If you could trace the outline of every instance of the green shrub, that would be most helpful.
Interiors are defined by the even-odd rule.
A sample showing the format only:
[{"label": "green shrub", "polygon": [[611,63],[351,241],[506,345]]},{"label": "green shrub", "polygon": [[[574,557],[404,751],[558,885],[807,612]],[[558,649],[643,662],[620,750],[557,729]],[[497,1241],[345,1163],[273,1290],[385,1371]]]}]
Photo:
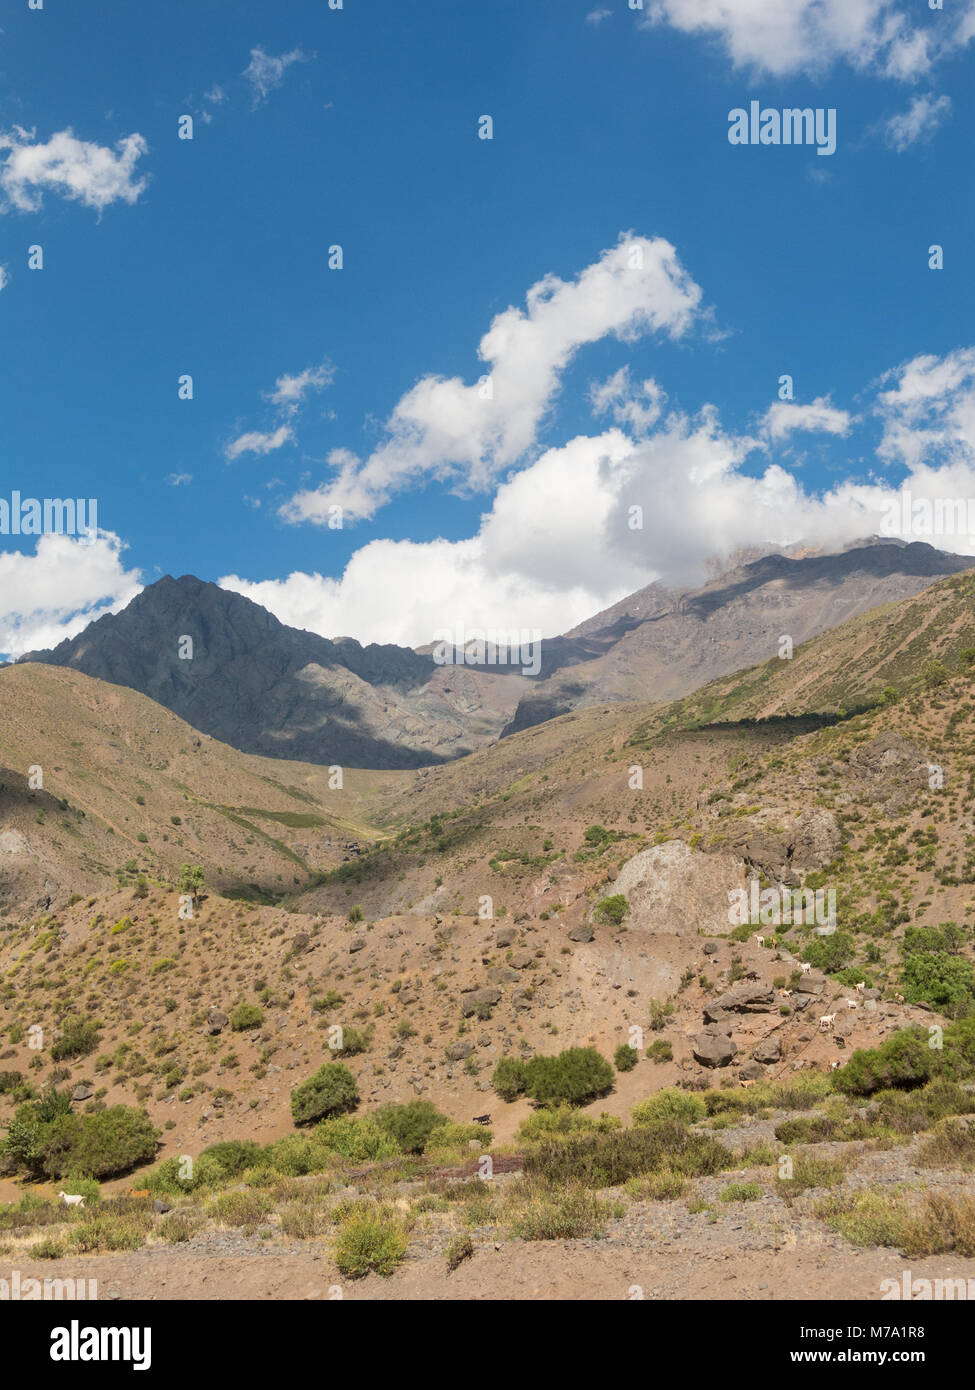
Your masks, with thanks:
[{"label": "green shrub", "polygon": [[377,1214],[363,1214],[345,1222],[333,1247],[335,1261],[342,1275],[348,1278],[360,1278],[373,1271],[388,1278],[405,1256],[408,1243],[406,1232],[397,1220]]},{"label": "green shrub", "polygon": [[144,1213],[140,1215],[107,1212],[85,1219],[73,1228],[69,1234],[69,1242],[82,1253],[111,1252],[138,1249],[143,1245],[147,1231],[152,1223],[151,1214]]},{"label": "green shrub", "polygon": [[277,1174],[289,1177],[297,1177],[322,1171],[329,1165],[330,1159],[329,1151],[315,1140],[314,1135],[292,1133],[267,1146],[259,1168],[267,1167]]},{"label": "green shrub", "polygon": [[706,1104],[699,1096],[672,1088],[667,1088],[638,1103],[631,1111],[632,1122],[639,1127],[657,1124],[662,1121],[672,1121],[688,1125],[704,1119],[708,1113]]},{"label": "green shrub", "polygon": [[295,1125],[301,1125],[353,1109],[358,1102],[359,1096],[357,1084],[353,1075],[341,1062],[327,1062],[312,1077],[295,1088],[291,1094],[291,1111]]},{"label": "green shrub", "polygon": [[598,1236],[611,1212],[609,1205],[583,1186],[574,1185],[559,1191],[542,1189],[528,1192],[517,1208],[510,1225],[511,1235],[524,1240],[573,1239]]},{"label": "green shrub", "polygon": [[272,1208],[272,1199],[267,1193],[251,1190],[219,1193],[207,1204],[207,1214],[221,1224],[238,1227],[252,1227],[257,1225],[268,1215]]},{"label": "green shrub", "polygon": [[550,1108],[539,1108],[524,1120],[519,1127],[517,1137],[519,1141],[530,1142],[572,1134],[587,1133],[604,1133],[620,1130],[623,1122],[617,1117],[603,1114],[597,1118],[566,1105]]},{"label": "green shrub", "polygon": [[63,1259],[66,1253],[66,1248],[63,1242],[51,1237],[47,1237],[30,1246],[27,1251],[30,1256],[37,1259]]},{"label": "green shrub", "polygon": [[899,1133],[910,1134],[930,1128],[938,1122],[950,1116],[975,1113],[975,1096],[957,1084],[944,1078],[937,1078],[921,1088],[907,1091],[893,1090],[878,1092],[873,1095],[878,1120]]},{"label": "green shrub", "polygon": [[638,1050],[628,1044],[619,1044],[614,1053],[614,1063],[618,1071],[627,1072],[635,1068],[639,1057]]},{"label": "green shrub", "polygon": [[217,1165],[221,1173],[228,1178],[238,1176],[247,1168],[257,1163],[262,1153],[262,1146],[251,1140],[229,1140],[215,1143],[204,1150],[200,1157],[200,1162],[207,1160]]},{"label": "green shrub", "polygon": [[490,1148],[493,1138],[493,1133],[489,1128],[475,1123],[466,1124],[452,1121],[448,1121],[433,1130],[426,1145],[425,1152],[434,1152],[455,1149],[466,1148],[473,1140],[477,1140],[486,1149]]},{"label": "green shrub", "polygon": [[800,1154],[792,1159],[792,1177],[785,1178],[777,1174],[775,1180],[775,1191],[789,1202],[796,1196],[809,1189],[832,1186],[844,1182],[846,1162],[843,1158],[832,1159]]},{"label": "green shrub", "polygon": [[907,957],[902,974],[902,989],[908,1003],[927,1002],[944,1013],[952,1013],[961,1006],[970,1005],[975,999],[975,969],[967,959],[941,951],[915,951]]},{"label": "green shrub", "polygon": [[896,1088],[908,1089],[921,1086],[938,1071],[940,1063],[939,1050],[929,1047],[929,1036],[924,1028],[917,1026],[900,1031],[886,1040],[876,1049],[857,1049],[845,1066],[833,1075],[833,1085],[837,1090],[850,1095],[869,1095],[878,1090]]},{"label": "green shrub", "polygon": [[826,972],[836,972],[848,965],[856,953],[856,941],[850,934],[840,929],[830,935],[810,940],[803,950],[804,959],[815,967]]},{"label": "green shrub", "polygon": [[100,1039],[99,1025],[96,1021],[72,1014],[64,1020],[60,1035],[51,1047],[50,1054],[53,1062],[86,1056],[96,1050]]},{"label": "green shrub", "polygon": [[159,1134],[145,1113],[122,1104],[91,1114],[61,1114],[47,1121],[39,1119],[33,1106],[20,1107],[5,1142],[3,1151],[33,1175],[61,1179],[67,1175],[81,1173],[97,1179],[122,1174],[152,1158],[157,1148]]},{"label": "green shrub", "polygon": [[593,912],[593,919],[602,924],[617,926],[622,924],[629,912],[629,903],[624,894],[616,894],[605,898],[598,903]]},{"label": "green shrub", "polygon": [[527,1060],[504,1058],[498,1063],[492,1076],[492,1085],[503,1100],[512,1101],[522,1094],[527,1094],[540,1105],[549,1106],[584,1104],[611,1089],[615,1074],[609,1063],[593,1048],[574,1048],[551,1057],[537,1057]]},{"label": "green shrub", "polygon": [[756,1200],[762,1196],[762,1188],[757,1182],[736,1182],[730,1184],[719,1193],[719,1200],[725,1203]]},{"label": "green shrub", "polygon": [[707,1135],[691,1133],[684,1125],[671,1121],[662,1121],[650,1127],[629,1129],[605,1134],[571,1136],[559,1141],[543,1141],[526,1152],[524,1163],[525,1175],[536,1175],[552,1183],[580,1183],[593,1188],[617,1186],[634,1177],[665,1168],[688,1176],[712,1174],[735,1162],[730,1151]]},{"label": "green shrub", "polygon": [[165,1215],[158,1225],[157,1234],[168,1243],[175,1244],[184,1243],[190,1240],[204,1224],[200,1220],[176,1211]]},{"label": "green shrub", "polygon": [[527,1074],[525,1091],[538,1105],[549,1106],[562,1104],[583,1105],[611,1090],[614,1080],[614,1073],[610,1064],[593,1047],[568,1049],[553,1057],[536,1057],[525,1063]]},{"label": "green shrub", "polygon": [[949,1118],[940,1123],[929,1138],[922,1143],[917,1162],[924,1167],[933,1167],[951,1171],[972,1173],[975,1169],[975,1131]]},{"label": "green shrub", "polygon": [[456,1236],[448,1243],[445,1252],[448,1271],[452,1272],[465,1260],[472,1257],[474,1252],[473,1244],[469,1234],[464,1233]]},{"label": "green shrub", "polygon": [[401,1151],[405,1153],[423,1153],[434,1130],[449,1123],[447,1117],[441,1113],[429,1101],[418,1100],[405,1104],[390,1103],[381,1107],[374,1117],[379,1127],[395,1141]]},{"label": "green shrub", "polygon": [[351,1027],[342,1027],[341,1032],[341,1047],[336,1047],[330,1050],[343,1053],[347,1056],[354,1056],[366,1051],[370,1044],[371,1038],[371,1029],[361,1030]]},{"label": "green shrub", "polygon": [[[204,1185],[207,1172],[205,1164],[202,1174],[200,1170],[203,1160],[203,1156],[188,1169],[182,1157],[175,1155],[163,1160],[141,1180],[155,1194],[172,1195],[191,1192]],[[222,1169],[215,1163],[210,1171],[211,1176],[222,1177]]]},{"label": "green shrub", "polygon": [[345,1115],[340,1115],[322,1121],[311,1134],[314,1143],[326,1150],[354,1162],[370,1162],[396,1156],[400,1149],[392,1136],[381,1128],[372,1116],[357,1117]]},{"label": "green shrub", "polygon": [[524,1061],[510,1057],[503,1057],[498,1062],[492,1075],[491,1084],[500,1098],[507,1102],[512,1102],[525,1092],[528,1078],[527,1065]]},{"label": "green shrub", "polygon": [[240,1003],[232,1010],[229,1016],[230,1027],[234,1031],[243,1031],[258,1027],[263,1023],[264,1017],[263,1011],[255,1005],[244,1003]]}]

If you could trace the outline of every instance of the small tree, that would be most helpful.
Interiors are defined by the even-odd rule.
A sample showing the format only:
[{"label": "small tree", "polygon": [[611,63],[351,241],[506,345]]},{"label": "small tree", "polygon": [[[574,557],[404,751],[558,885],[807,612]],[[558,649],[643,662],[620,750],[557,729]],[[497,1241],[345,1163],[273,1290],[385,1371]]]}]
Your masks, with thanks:
[{"label": "small tree", "polygon": [[506,1102],[512,1102],[524,1093],[527,1083],[527,1066],[525,1062],[516,1058],[504,1057],[497,1063],[492,1076],[492,1085],[499,1097]]},{"label": "small tree", "polygon": [[340,1062],[330,1062],[325,1064],[309,1079],[295,1088],[291,1094],[291,1109],[295,1125],[305,1124],[355,1108],[359,1098],[357,1083],[351,1072]]},{"label": "small tree", "polygon": [[377,1123],[398,1145],[402,1151],[409,1153],[422,1153],[432,1133],[448,1123],[447,1117],[438,1111],[430,1101],[417,1100],[406,1104],[390,1103],[380,1108],[375,1117]]},{"label": "small tree", "polygon": [[594,919],[598,922],[618,926],[622,924],[629,911],[629,903],[624,894],[615,894],[604,899],[598,903],[593,913]]},{"label": "small tree", "polygon": [[260,1026],[264,1019],[263,1011],[258,1007],[249,1003],[241,1002],[231,1012],[229,1018],[230,1027],[234,1031],[243,1031]]},{"label": "small tree", "polygon": [[192,866],[185,864],[180,868],[178,883],[178,891],[182,894],[188,894],[192,896],[195,904],[203,900],[204,896],[204,871],[201,865]]}]

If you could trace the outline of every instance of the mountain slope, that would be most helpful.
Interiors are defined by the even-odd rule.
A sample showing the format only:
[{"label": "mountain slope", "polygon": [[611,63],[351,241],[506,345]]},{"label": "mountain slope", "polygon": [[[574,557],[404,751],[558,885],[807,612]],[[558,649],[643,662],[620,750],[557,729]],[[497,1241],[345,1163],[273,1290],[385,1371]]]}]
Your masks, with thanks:
[{"label": "mountain slope", "polygon": [[132,882],[141,873],[150,881],[173,884],[184,861],[204,866],[207,884],[220,891],[264,897],[297,887],[319,871],[344,861],[350,841],[371,837],[360,813],[356,781],[371,774],[348,774],[341,791],[332,788],[326,768],[251,757],[199,733],[169,711],[136,692],[67,670],[32,664],[0,669],[0,913],[22,913],[64,904],[69,896],[103,890],[118,878]]},{"label": "mountain slope", "polygon": [[[458,755],[484,738],[495,736],[505,716],[492,712],[493,680],[488,678],[474,691],[464,669],[438,667],[431,658],[402,647],[360,644],[348,638],[335,642],[286,626],[251,600],[189,576],[175,580],[167,576],[141,592],[120,614],[102,616],[78,636],[47,652],[30,653],[24,660],[67,666],[91,676],[141,691],[206,733],[248,753],[346,766],[415,767]],[[180,657],[180,644],[188,636],[193,642],[191,659]],[[502,684],[519,678],[499,675]]]},{"label": "mountain slope", "polygon": [[[975,669],[965,658],[975,626],[975,576],[958,576],[809,643],[789,661],[743,675],[673,706],[615,705],[582,709],[439,768],[355,774],[330,798],[323,769],[246,757],[195,736],[173,716],[134,693],[51,668],[27,665],[0,673],[2,762],[42,761],[60,804],[30,800],[27,816],[45,808],[45,824],[32,829],[17,798],[18,833],[68,845],[75,809],[127,853],[154,855],[147,897],[114,886],[93,902],[60,900],[48,914],[26,913],[0,937],[14,1071],[32,1065],[25,1026],[56,1030],[67,1010],[102,1019],[101,1057],[70,1062],[72,1086],[103,1072],[104,1100],[146,1103],[157,1123],[173,1121],[165,1152],[194,1153],[217,1138],[281,1134],[290,1128],[286,1093],[328,1057],[327,1028],[337,1023],[358,1031],[364,1049],[349,1058],[365,1107],[422,1096],[462,1120],[490,1109],[497,1134],[510,1139],[529,1102],[501,1103],[487,1080],[497,1059],[592,1043],[608,1056],[636,1025],[673,1050],[666,1062],[641,1061],[598,1106],[619,1114],[660,1085],[697,1086],[716,1076],[693,1052],[702,1017],[737,983],[758,992],[757,1007],[724,1019],[739,1051],[730,1073],[784,1075],[811,1065],[823,1069],[907,1023],[959,1012],[971,973],[974,868],[969,824],[975,789]],[[285,813],[296,802],[331,824],[272,828],[289,850],[325,870],[316,880],[298,871],[292,903],[234,904],[212,891],[193,930],[184,929],[162,859],[204,850],[233,811],[252,828],[263,824],[252,808]],[[801,978],[803,999],[778,993],[818,947],[811,927],[794,928],[763,944],[731,934],[726,889],[759,871],[768,883],[806,881],[837,889],[840,927],[821,972]],[[831,691],[861,704],[878,669],[898,674],[899,695],[820,728],[814,716]],[[218,1040],[211,1031],[242,1001],[264,1010],[260,1028]],[[752,692],[752,708],[780,701],[793,716],[754,723],[742,721],[738,685]],[[343,858],[336,837],[354,822],[374,837],[364,854]],[[631,908],[623,924],[599,920],[595,904],[623,891]],[[172,804],[195,842],[171,848],[160,835]],[[910,977],[905,964],[908,927],[923,929],[922,976]],[[221,855],[251,855],[246,828],[231,820]],[[854,1010],[845,1002],[857,977],[875,990]],[[835,1032],[819,1034],[814,1017],[825,1009],[837,1015]],[[944,769],[944,787],[930,786],[930,765]],[[802,667],[819,670],[821,686],[801,678]],[[332,848],[314,860],[315,836]]]},{"label": "mountain slope", "polygon": [[917,594],[941,577],[972,568],[973,557],[949,555],[921,542],[905,545],[880,542],[852,547],[840,553],[794,556],[766,555],[718,577],[697,591],[675,592],[652,585],[593,618],[560,640],[595,639],[612,631],[616,637],[603,654],[584,665],[574,663],[540,682],[522,699],[505,735],[584,705],[619,699],[674,700],[727,673],[754,666],[777,653],[781,636],[789,636],[795,646],[876,607]]},{"label": "mountain slope", "polygon": [[[971,568],[972,558],[947,555],[925,544],[869,543],[835,554],[763,555],[716,578],[699,590],[677,592],[653,584],[564,635],[542,642],[540,675],[532,678],[509,666],[437,664],[431,651],[328,639],[286,626],[246,598],[189,576],[174,580],[168,576],[143,591],[123,612],[101,617],[77,637],[23,659],[66,667],[140,691],[201,730],[245,752],[322,764],[381,769],[413,768],[446,762],[571,710],[606,702],[667,700],[680,697],[716,678],[756,665],[775,653],[784,634],[797,645],[877,606],[915,595],[941,577]],[[192,659],[180,655],[185,638],[192,638]]]}]

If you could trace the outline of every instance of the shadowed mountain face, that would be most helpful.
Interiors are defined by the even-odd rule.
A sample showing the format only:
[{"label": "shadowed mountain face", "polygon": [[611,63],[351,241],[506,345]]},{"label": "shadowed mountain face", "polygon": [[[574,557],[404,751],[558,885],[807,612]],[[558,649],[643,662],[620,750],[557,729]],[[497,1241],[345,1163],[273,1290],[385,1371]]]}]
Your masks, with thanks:
[{"label": "shadowed mountain face", "polygon": [[[362,645],[348,638],[333,641],[286,626],[253,601],[192,577],[162,579],[143,591],[121,614],[103,616],[75,638],[22,659],[65,667],[148,695],[198,729],[246,752],[323,764],[393,769],[436,764],[465,754],[508,734],[586,705],[624,700],[656,701],[677,698],[712,680],[778,655],[780,637],[789,636],[795,645],[879,605],[912,596],[941,577],[972,567],[972,558],[944,554],[925,544],[874,543],[833,554],[790,558],[772,553],[736,568],[695,591],[676,592],[651,584],[565,635],[544,641],[539,676],[524,676],[518,668],[484,665],[438,665],[431,654],[392,645]],[[192,656],[181,656],[186,637],[192,639]]]},{"label": "shadowed mountain face", "polygon": [[336,642],[286,626],[251,600],[187,575],[177,580],[167,576],[143,591],[120,614],[101,617],[76,638],[59,644],[53,651],[29,654],[25,659],[70,667],[90,676],[140,691],[178,714],[196,728],[249,753],[343,766],[416,767],[466,752],[466,724],[452,716],[449,700],[430,683],[440,671],[430,658],[397,646],[362,645],[347,639]]}]

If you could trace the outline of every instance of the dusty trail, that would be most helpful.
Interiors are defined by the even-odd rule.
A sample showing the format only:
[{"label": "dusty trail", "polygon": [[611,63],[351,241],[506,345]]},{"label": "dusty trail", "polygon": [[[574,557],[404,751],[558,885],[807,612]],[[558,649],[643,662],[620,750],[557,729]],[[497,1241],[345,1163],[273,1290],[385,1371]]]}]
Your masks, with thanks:
[{"label": "dusty trail", "polygon": [[901,1280],[905,1268],[916,1278],[975,1280],[975,1260],[943,1257],[907,1261],[895,1251],[826,1247],[744,1251],[732,1249],[639,1252],[598,1242],[552,1242],[483,1247],[451,1274],[443,1259],[409,1259],[389,1280],[373,1275],[358,1281],[343,1280],[324,1246],[293,1253],[261,1252],[242,1256],[166,1250],[58,1262],[56,1272],[48,1261],[16,1262],[22,1277],[97,1279],[99,1300],[327,1300],[338,1297],[355,1300],[551,1300],[612,1301],[639,1298],[662,1300],[800,1301],[805,1300],[881,1300],[883,1279]]}]

